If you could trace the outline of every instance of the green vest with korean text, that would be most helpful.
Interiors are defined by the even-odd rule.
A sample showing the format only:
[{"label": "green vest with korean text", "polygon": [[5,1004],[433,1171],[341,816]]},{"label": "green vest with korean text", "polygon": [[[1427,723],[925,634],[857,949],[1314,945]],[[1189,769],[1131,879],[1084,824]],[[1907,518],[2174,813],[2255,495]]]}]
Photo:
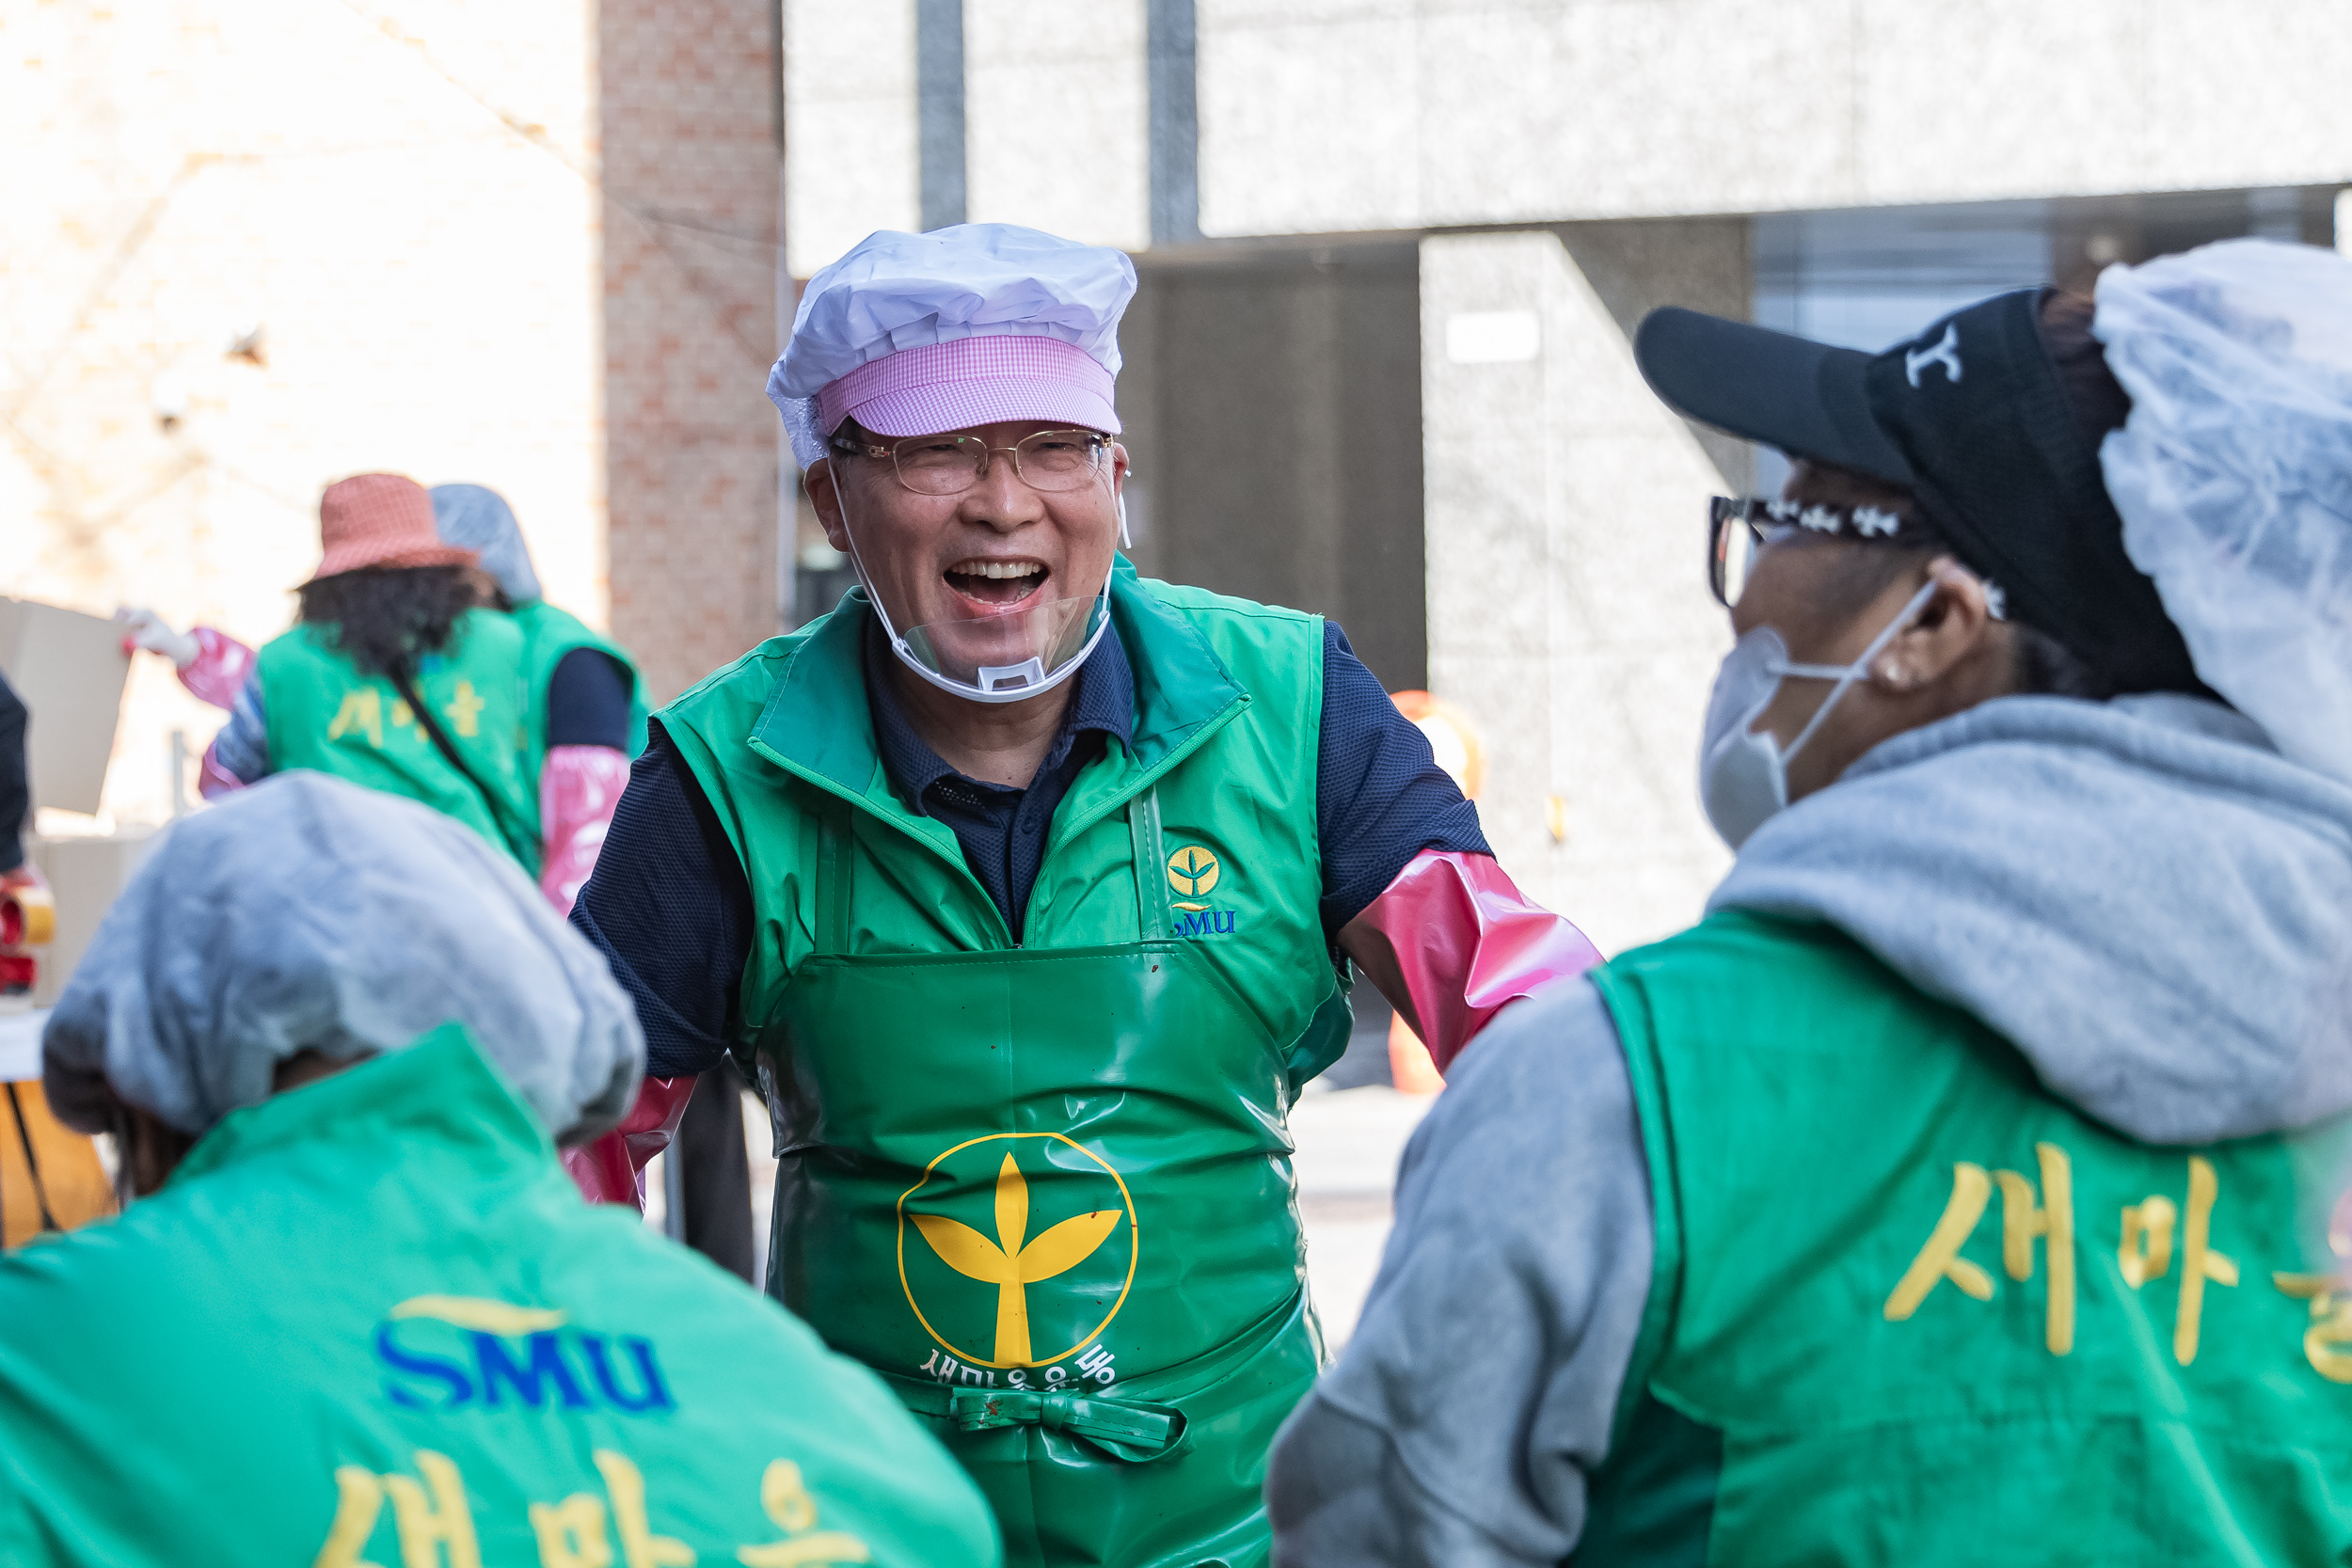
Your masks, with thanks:
[{"label": "green vest with korean text", "polygon": [[540,861],[536,780],[524,781],[519,758],[526,732],[523,635],[504,615],[477,608],[463,612],[444,650],[420,659],[413,685],[472,777],[451,765],[389,677],[363,674],[334,644],[331,626],[302,624],[263,646],[257,660],[272,769],[310,768],[417,800],[472,828],[534,873]]},{"label": "green vest with korean text", "polygon": [[1318,1370],[1322,1346],[1308,1303],[1285,1117],[1298,1088],[1343,1048],[1348,1013],[1321,927],[1315,782],[1322,698],[1322,627],[1316,618],[1137,578],[1123,562],[1112,580],[1112,620],[1136,676],[1135,733],[1084,767],[1053,816],[1019,944],[946,823],[907,810],[876,752],[860,648],[871,612],[861,594],[814,626],[759,648],[659,716],[739,853],[755,907],[737,1029],[774,1114],[780,1155],[769,1288],[834,1344],[881,1371],[975,1476],[997,1513],[1012,1564],[1263,1565],[1271,1552],[1261,1496],[1266,1447]]},{"label": "green vest with korean text", "polygon": [[548,689],[557,665],[570,653],[585,648],[605,654],[627,671],[630,688],[629,726],[624,749],[632,759],[644,751],[647,735],[647,713],[641,678],[634,660],[620,646],[569,612],[541,598],[514,605],[510,620],[523,634],[523,661],[526,688],[524,780],[534,795],[547,751]]},{"label": "green vest with korean text", "polygon": [[1732,911],[1596,972],[1628,1056],[1656,1203],[1658,1250],[1651,1296],[1576,1562],[1652,1564],[2313,1563],[2352,1561],[2352,1288],[2341,1273],[2352,1237],[2329,1228],[2352,1153],[2345,1122],[2196,1148],[2152,1148],[2120,1135],[2048,1093],[2012,1046],[1959,1009],[1930,1000],[1836,929]]},{"label": "green vest with korean text", "polygon": [[824,1349],[803,1323],[620,1209],[584,1204],[535,1119],[456,1023],[406,1048],[231,1114],[200,1139],[160,1191],[112,1220],[16,1251],[0,1267],[0,1560],[15,1568],[245,1568],[254,1566],[491,1568],[993,1568],[1002,1560],[990,1516],[974,1488],[869,1373]]}]

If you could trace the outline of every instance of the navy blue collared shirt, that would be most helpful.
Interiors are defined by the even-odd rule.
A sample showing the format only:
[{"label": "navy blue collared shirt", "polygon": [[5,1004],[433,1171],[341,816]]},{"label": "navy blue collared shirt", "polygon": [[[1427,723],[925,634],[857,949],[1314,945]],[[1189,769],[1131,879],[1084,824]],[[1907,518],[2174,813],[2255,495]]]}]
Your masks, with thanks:
[{"label": "navy blue collared shirt", "polygon": [[[697,1073],[716,1065],[730,1042],[738,989],[755,927],[751,891],[730,839],[657,719],[612,819],[597,865],[574,908],[571,923],[605,954],[614,977],[632,997],[648,1043],[648,1072],[656,1077]],[[1489,854],[1474,808],[1436,763],[1426,737],[1404,718],[1334,624],[1327,623],[1315,791],[1324,929],[1332,940],[1424,848]],[[1025,790],[971,780],[949,767],[908,726],[879,660],[894,657],[875,639],[865,644],[865,679],[884,773],[904,802],[950,825],[971,868],[1018,935],[1053,815],[1085,764],[1133,736],[1134,674],[1116,632],[1104,638],[1080,670],[1069,712],[1043,766]]]},{"label": "navy blue collared shirt", "polygon": [[863,644],[863,666],[878,751],[894,789],[911,813],[934,816],[954,830],[969,866],[1003,914],[1016,942],[1022,938],[1028,897],[1039,869],[1052,816],[1081,770],[1113,742],[1124,747],[1132,743],[1135,704],[1133,673],[1118,636],[1105,634],[1074,676],[1073,699],[1045,759],[1026,788],[976,780],[952,768],[914,730],[901,708],[888,665],[893,657],[876,621],[868,619]]}]

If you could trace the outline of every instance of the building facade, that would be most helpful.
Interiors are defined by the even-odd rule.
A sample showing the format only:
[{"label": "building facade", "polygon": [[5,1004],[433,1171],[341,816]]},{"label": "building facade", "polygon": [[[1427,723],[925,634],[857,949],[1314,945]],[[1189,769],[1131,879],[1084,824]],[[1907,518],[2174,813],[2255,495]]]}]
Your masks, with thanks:
[{"label": "building facade", "polygon": [[[2005,288],[2089,282],[2100,265],[2242,233],[2330,243],[2352,150],[2339,86],[2352,71],[2352,30],[2296,0],[2103,0],[2059,8],[1993,0],[786,0],[787,264],[803,277],[872,230],[1001,219],[1134,250],[1142,275],[1121,380],[1144,569],[1334,614],[1391,689],[1424,686],[1474,720],[1487,758],[1481,816],[1506,868],[1613,951],[1687,923],[1727,861],[1695,804],[1694,756],[1710,675],[1730,638],[1700,576],[1706,497],[1776,483],[1780,460],[1679,421],[1645,392],[1628,339],[1647,309],[1676,303],[1877,349],[1962,303]],[[803,532],[802,555],[804,610],[839,587],[838,564]]]},{"label": "building facade", "polygon": [[[2100,265],[2241,232],[2328,243],[2352,162],[2352,33],[2303,0],[2096,0],[2062,9],[1988,0],[247,0],[0,2],[0,591],[104,613],[128,601],[260,641],[282,629],[315,555],[315,498],[326,482],[373,467],[493,484],[514,500],[552,597],[612,627],[665,698],[779,626],[830,606],[849,578],[806,512],[760,387],[794,284],[872,230],[1006,219],[1132,250],[1143,281],[1121,342],[1137,560],[1147,571],[1332,614],[1391,689],[1425,687],[1473,720],[1487,761],[1481,813],[1505,865],[1613,951],[1688,921],[1725,861],[1695,807],[1692,763],[1708,679],[1728,637],[1698,578],[1705,497],[1775,483],[1778,460],[1671,418],[1641,386],[1627,338],[1647,309],[1679,303],[1872,348],[1998,288],[2087,281]],[[169,810],[174,730],[197,752],[219,720],[149,659],[135,673],[107,796],[114,817],[156,820]]]}]

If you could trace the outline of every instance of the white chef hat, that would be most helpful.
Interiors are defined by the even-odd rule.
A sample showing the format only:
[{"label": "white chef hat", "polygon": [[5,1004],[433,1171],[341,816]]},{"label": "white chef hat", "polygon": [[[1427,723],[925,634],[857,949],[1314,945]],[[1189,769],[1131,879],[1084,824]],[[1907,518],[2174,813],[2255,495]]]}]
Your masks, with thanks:
[{"label": "white chef hat", "polygon": [[2154,582],[2203,682],[2265,728],[2284,756],[2352,783],[2352,263],[2330,249],[2240,239],[2101,275],[2093,329],[2110,369],[2133,400],[2128,422],[2106,437],[2101,452],[2106,485],[2123,521],[2126,552]]},{"label": "white chef hat", "polygon": [[913,436],[1008,420],[1049,420],[1116,434],[1120,428],[1113,405],[1113,385],[1120,364],[1116,329],[1137,282],[1132,260],[1116,248],[1084,245],[1024,227],[969,223],[920,234],[878,230],[813,277],[803,294],[789,344],[769,376],[768,394],[785,417],[798,460],[804,468],[826,455],[825,438],[848,418],[879,436]]},{"label": "white chef hat", "polygon": [[619,1122],[644,1073],[645,1046],[632,1006],[597,951],[554,913],[529,877],[473,830],[421,804],[310,770],[278,773],[171,826],[105,914],[43,1031],[44,1080],[50,1105],[67,1124],[92,1132],[108,1127],[109,1095],[194,1136],[234,1110],[269,1098],[277,1066],[305,1049],[339,1062],[405,1049],[444,1022],[458,1021],[552,1134],[581,1143]]}]

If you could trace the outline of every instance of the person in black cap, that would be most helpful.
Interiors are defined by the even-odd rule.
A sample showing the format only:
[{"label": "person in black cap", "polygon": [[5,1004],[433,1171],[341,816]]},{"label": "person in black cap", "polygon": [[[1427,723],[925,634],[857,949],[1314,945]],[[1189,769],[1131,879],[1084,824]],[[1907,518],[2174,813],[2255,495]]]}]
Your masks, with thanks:
[{"label": "person in black cap", "polygon": [[1712,503],[1707,567],[1739,637],[1711,699],[1701,759],[1702,802],[1740,857],[1698,927],[1504,1011],[1461,1065],[1404,1157],[1393,1237],[1354,1340],[1279,1439],[1267,1483],[1281,1564],[2202,1562],[2346,1561],[2352,1540],[2352,264],[2319,250],[2243,242],[2107,274],[2092,300],[2037,290],[1985,300],[1873,356],[1676,309],[1652,314],[1634,345],[1649,384],[1677,410],[1793,458],[1782,497]]}]

